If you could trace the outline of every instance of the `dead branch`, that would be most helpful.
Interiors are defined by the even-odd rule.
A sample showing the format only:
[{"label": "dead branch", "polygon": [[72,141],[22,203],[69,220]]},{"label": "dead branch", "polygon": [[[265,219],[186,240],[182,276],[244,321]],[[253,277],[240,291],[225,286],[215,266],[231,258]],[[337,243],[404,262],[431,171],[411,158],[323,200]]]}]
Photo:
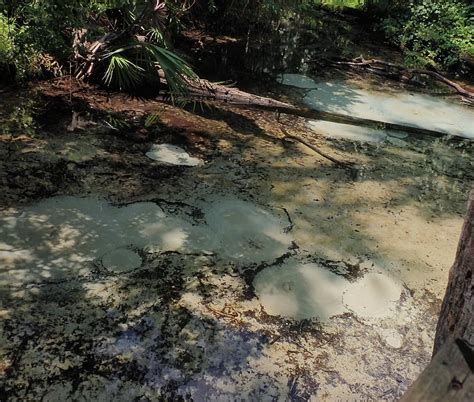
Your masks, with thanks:
[{"label": "dead branch", "polygon": [[405,81],[420,83],[414,80],[414,76],[419,75],[426,75],[452,88],[469,102],[474,104],[474,93],[469,91],[458,84],[448,79],[438,72],[424,69],[410,69],[400,65],[376,59],[369,59],[367,60],[360,57],[350,61],[340,61],[334,62],[335,65],[348,66],[354,68],[363,68],[368,71],[378,74]]},{"label": "dead branch", "polygon": [[[313,109],[297,107],[296,106],[269,98],[256,95],[223,85],[215,84],[203,79],[188,82],[188,93],[183,96],[175,97],[176,100],[184,101],[207,102],[219,101],[239,107],[246,108],[250,107],[282,114],[301,117],[308,119],[328,121],[343,124],[374,128],[380,129],[381,124],[387,130],[399,131],[419,136],[443,137],[447,135],[446,133],[423,128],[356,117]],[[167,86],[166,79],[162,70],[159,70],[158,73],[162,84]],[[167,101],[169,98],[166,93],[162,93],[157,96],[157,100]]]},{"label": "dead branch", "polygon": [[212,83],[206,80],[199,79],[194,81],[188,81],[188,90],[190,95],[195,99],[211,100],[234,104],[235,105],[246,105],[259,106],[278,109],[284,109],[297,110],[297,108],[292,105],[266,97],[259,96],[242,91],[238,89],[222,85]]},{"label": "dead branch", "polygon": [[322,151],[314,145],[305,140],[304,138],[297,135],[291,134],[284,128],[280,127],[281,131],[283,132],[285,136],[284,139],[289,139],[300,143],[309,148],[321,156],[339,166],[339,167],[343,167],[345,168],[350,166],[350,164],[346,162],[340,161],[336,159]]},{"label": "dead branch", "polygon": [[[222,85],[217,84],[213,84],[205,80],[198,80],[199,88],[190,87],[188,93],[183,96],[175,97],[176,100],[181,101],[209,102],[220,101],[243,108],[254,108],[267,111],[310,119],[328,121],[338,123],[380,129],[381,125],[387,130],[397,131],[411,134],[417,136],[444,137],[448,135],[444,132],[401,124],[356,117],[313,109],[299,107],[272,99],[255,95]],[[165,93],[161,93],[155,98],[158,100],[166,101],[170,99]]]}]

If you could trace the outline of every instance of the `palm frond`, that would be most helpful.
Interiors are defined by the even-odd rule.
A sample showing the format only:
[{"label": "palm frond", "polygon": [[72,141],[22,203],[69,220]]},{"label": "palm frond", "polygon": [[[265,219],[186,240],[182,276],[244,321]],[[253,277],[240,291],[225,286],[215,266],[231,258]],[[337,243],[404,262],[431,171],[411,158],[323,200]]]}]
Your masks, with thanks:
[{"label": "palm frond", "polygon": [[162,47],[149,43],[143,43],[143,48],[145,51],[145,57],[156,66],[159,66],[163,71],[172,93],[183,94],[187,92],[188,82],[198,78],[188,63],[176,54]]},{"label": "palm frond", "polygon": [[161,45],[165,47],[168,47],[163,33],[162,30],[156,27],[153,27],[148,30],[147,35],[150,41],[159,45]]},{"label": "palm frond", "polygon": [[120,54],[114,54],[109,57],[109,63],[103,78],[106,85],[116,84],[121,89],[129,89],[136,86],[144,77],[144,69],[131,61],[124,55]]},{"label": "palm frond", "polygon": [[158,69],[162,69],[170,89],[171,96],[186,94],[189,82],[198,78],[189,64],[179,56],[173,52],[155,44],[147,42],[132,41],[128,44],[113,50],[102,56],[102,61],[110,59],[108,67],[104,77],[105,84],[109,85],[114,82],[119,84],[121,88],[129,88],[134,86],[147,75],[154,77],[158,75]]},{"label": "palm frond", "polygon": [[160,117],[159,113],[157,112],[153,112],[147,116],[145,120],[144,125],[145,128],[149,128],[159,121]]}]

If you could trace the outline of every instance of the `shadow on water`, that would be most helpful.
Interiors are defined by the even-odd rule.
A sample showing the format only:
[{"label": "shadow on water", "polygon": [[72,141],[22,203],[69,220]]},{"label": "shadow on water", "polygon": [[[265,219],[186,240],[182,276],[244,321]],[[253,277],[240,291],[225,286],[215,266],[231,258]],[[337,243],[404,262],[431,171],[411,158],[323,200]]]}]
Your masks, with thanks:
[{"label": "shadow on water", "polygon": [[[2,326],[0,356],[2,360],[0,390],[3,399],[40,400],[58,400],[82,398],[90,400],[107,400],[145,398],[182,399],[194,396],[214,398],[229,398],[233,395],[245,393],[256,399],[266,392],[262,379],[237,386],[238,381],[231,382],[232,377],[251,370],[247,360],[258,360],[268,341],[265,335],[222,323],[206,305],[216,302],[206,295],[207,276],[226,274],[227,267],[217,266],[215,257],[201,250],[187,254],[183,242],[194,234],[191,225],[177,233],[177,222],[160,225],[166,218],[158,206],[151,203],[133,204],[119,208],[97,200],[68,197],[50,199],[18,214],[2,210],[0,230],[0,309]],[[127,272],[116,272],[108,268],[100,257],[106,251],[130,242],[137,247],[144,247],[144,238],[156,245],[164,240],[159,249],[174,248],[177,240],[182,251],[153,253],[140,251],[142,262]],[[195,297],[203,307],[197,311]]]},{"label": "shadow on water", "polygon": [[[267,372],[272,332],[284,333],[289,324],[279,317],[272,320],[263,312],[244,310],[239,321],[232,311],[233,298],[229,298],[230,308],[212,307],[227,299],[218,291],[233,280],[251,286],[234,261],[223,261],[214,250],[204,253],[198,238],[196,247],[190,247],[189,239],[196,235],[201,222],[193,213],[170,217],[163,213],[165,206],[152,203],[140,212],[142,205],[131,203],[129,209],[111,207],[104,200],[58,211],[52,200],[11,214],[0,204],[0,286],[2,331],[0,335],[0,397],[39,400],[89,399],[93,400],[176,399],[193,396],[230,399],[243,394],[254,400],[297,396],[293,384],[276,371]],[[303,134],[346,159],[355,158],[360,168],[354,176],[306,154],[295,144],[282,144],[277,138],[275,118],[271,113],[251,113],[222,107],[184,112],[172,109],[170,113],[190,120],[189,129],[178,130],[163,123],[153,139],[160,143],[192,134],[209,142],[224,140],[230,145],[209,156],[207,165],[194,171],[153,165],[144,155],[149,145],[120,138],[121,132],[54,134],[37,131],[31,119],[34,104],[25,108],[11,108],[8,120],[16,126],[1,133],[0,153],[10,159],[2,158],[0,176],[2,188],[22,195],[11,199],[23,202],[62,193],[85,194],[93,189],[119,200],[147,198],[150,194],[181,203],[209,194],[232,192],[245,200],[258,199],[261,204],[283,207],[292,221],[290,227],[296,226],[302,246],[280,242],[277,255],[309,254],[338,265],[351,259],[376,261],[383,269],[392,264],[426,273],[426,261],[435,265],[445,247],[439,228],[428,260],[418,241],[430,235],[426,222],[459,221],[472,180],[474,146],[470,142],[452,143],[446,139],[403,139],[398,145],[385,142],[375,144],[341,140],[329,141],[306,130]],[[285,72],[318,72],[317,58],[323,53],[327,58],[359,55],[356,38],[362,33],[350,20],[318,18],[320,11],[309,21],[285,21],[277,28],[271,44],[257,32],[249,32],[256,39],[211,48],[202,54],[203,71],[208,77],[241,78],[240,72],[228,66],[244,67],[248,74],[243,86],[260,89],[270,87],[264,76]],[[96,148],[87,159],[76,161],[47,147],[69,135]],[[106,267],[101,257],[119,247],[126,247],[129,252],[140,257],[141,263],[122,273]],[[328,102],[346,111],[361,101],[360,94],[351,88],[326,87]],[[305,287],[297,294],[295,310],[302,309],[314,290],[302,273],[296,277]],[[407,223],[392,216],[414,210],[403,219],[414,219],[412,232],[406,233]],[[168,251],[143,252],[152,236],[152,244]],[[318,363],[306,372],[308,379],[320,374]],[[235,223],[214,231],[223,236]],[[300,334],[286,340],[299,347]],[[317,383],[307,390],[308,397],[319,389]],[[391,368],[383,381],[395,381]],[[257,330],[249,324],[255,316],[260,326]],[[226,122],[227,128],[213,129],[217,122]],[[290,96],[302,96],[298,90],[287,89]],[[368,376],[370,383],[380,383],[382,379]],[[32,180],[42,190],[30,189]],[[321,328],[314,320],[307,327]],[[54,180],[53,187],[43,184]],[[314,363],[305,359],[304,366]]]}]

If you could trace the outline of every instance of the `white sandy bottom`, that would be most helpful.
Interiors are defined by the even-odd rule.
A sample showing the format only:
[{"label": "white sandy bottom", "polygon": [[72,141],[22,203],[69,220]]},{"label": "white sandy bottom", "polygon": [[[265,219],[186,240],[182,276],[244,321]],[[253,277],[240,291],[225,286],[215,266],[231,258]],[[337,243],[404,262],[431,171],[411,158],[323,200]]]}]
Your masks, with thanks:
[{"label": "white sandy bottom", "polygon": [[[319,82],[300,74],[285,74],[277,80],[283,84],[308,90],[303,99],[304,103],[309,107],[319,110],[354,117],[427,129],[457,136],[474,139],[474,113],[469,107],[460,105],[453,102],[429,95],[401,91],[388,93],[360,88],[350,82],[334,81]],[[356,134],[360,130],[354,128]]]},{"label": "white sandy bottom", "polygon": [[0,214],[0,286],[43,281],[52,278],[61,278],[89,273],[90,269],[88,262],[100,261],[109,272],[125,272],[141,267],[141,258],[134,249],[142,249],[149,252],[176,251],[187,253],[201,253],[218,254],[222,259],[243,263],[259,262],[274,259],[285,253],[291,245],[292,239],[284,232],[289,221],[276,211],[234,198],[216,198],[203,202],[202,210],[207,222],[197,223],[185,214],[169,214],[154,202],[142,202],[120,207],[111,205],[104,201],[92,198],[56,197],[23,209],[4,211]]},{"label": "white sandy bottom", "polygon": [[158,145],[153,145],[150,150],[150,151],[146,153],[147,157],[155,161],[167,164],[183,166],[198,166],[203,164],[202,160],[198,158],[190,156],[185,150],[179,147],[169,144],[160,144]]},{"label": "white sandy bottom", "polygon": [[270,267],[259,273],[255,279],[254,284],[255,290],[266,312],[271,315],[282,316],[297,319],[306,319],[317,318],[322,321],[326,321],[331,317],[345,313],[351,312],[362,318],[373,319],[380,319],[387,318],[395,313],[396,307],[402,293],[402,284],[388,276],[380,273],[369,273],[354,283],[348,282],[344,277],[331,272],[318,264],[304,264],[292,262],[278,267]]}]

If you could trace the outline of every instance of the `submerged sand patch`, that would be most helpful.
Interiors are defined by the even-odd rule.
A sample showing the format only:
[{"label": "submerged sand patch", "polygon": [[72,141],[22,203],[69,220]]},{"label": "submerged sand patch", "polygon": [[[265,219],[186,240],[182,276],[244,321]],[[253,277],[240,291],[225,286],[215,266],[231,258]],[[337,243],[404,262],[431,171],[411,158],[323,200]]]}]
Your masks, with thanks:
[{"label": "submerged sand patch", "polygon": [[183,149],[177,146],[169,144],[154,144],[151,148],[146,154],[147,157],[155,161],[166,164],[182,166],[188,166],[190,167],[202,165],[203,161],[200,159],[192,156]]},{"label": "submerged sand patch", "polygon": [[129,247],[120,247],[106,253],[102,258],[102,263],[107,270],[118,273],[131,271],[135,269],[139,268],[142,263],[142,259],[138,253]]},{"label": "submerged sand patch", "polygon": [[118,273],[132,270],[141,266],[141,258],[134,249],[142,249],[149,252],[178,251],[184,253],[217,253],[225,260],[230,260],[240,263],[259,262],[276,258],[286,252],[291,245],[292,239],[284,232],[288,222],[276,213],[252,203],[234,198],[220,198],[208,200],[203,203],[202,212],[207,222],[198,222],[185,214],[169,214],[154,202],[142,202],[121,206],[115,206],[97,198],[55,197],[22,209],[11,209],[0,213],[0,286],[17,285],[28,283],[36,283],[49,279],[57,280],[91,273],[91,262],[100,260],[107,270]]},{"label": "submerged sand patch", "polygon": [[318,264],[290,262],[277,267],[271,267],[267,268],[257,275],[254,282],[255,290],[267,314],[297,319],[307,319],[316,318],[322,321],[326,321],[330,318],[350,311],[362,319],[381,319],[386,318],[394,314],[402,293],[402,284],[384,274],[378,273],[369,273],[354,283]]},{"label": "submerged sand patch", "polygon": [[[349,81],[317,81],[300,74],[283,74],[279,81],[285,85],[289,85],[310,90],[304,94],[303,101],[308,107],[323,111],[383,122],[422,128],[440,132],[450,135],[474,139],[474,113],[469,107],[457,104],[441,98],[414,92],[400,91],[387,93],[372,89],[362,88]],[[316,128],[316,123],[311,122],[310,127]]]}]

